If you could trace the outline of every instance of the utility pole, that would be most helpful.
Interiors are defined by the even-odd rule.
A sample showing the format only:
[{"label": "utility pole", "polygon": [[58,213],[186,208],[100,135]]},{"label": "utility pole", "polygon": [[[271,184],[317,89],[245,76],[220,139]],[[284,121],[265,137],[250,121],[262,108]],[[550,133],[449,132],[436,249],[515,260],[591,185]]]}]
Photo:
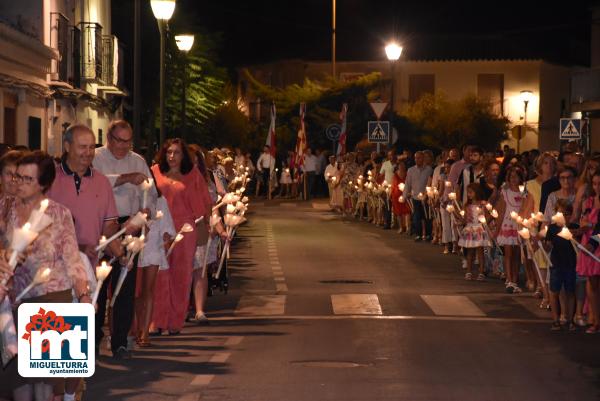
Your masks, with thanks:
[{"label": "utility pole", "polygon": [[336,79],[336,0],[332,0],[332,77],[335,81]]},{"label": "utility pole", "polygon": [[134,5],[134,73],[133,114],[133,123],[134,145],[134,149],[139,149],[141,140],[141,73],[140,69],[141,55],[141,0],[135,0]]}]

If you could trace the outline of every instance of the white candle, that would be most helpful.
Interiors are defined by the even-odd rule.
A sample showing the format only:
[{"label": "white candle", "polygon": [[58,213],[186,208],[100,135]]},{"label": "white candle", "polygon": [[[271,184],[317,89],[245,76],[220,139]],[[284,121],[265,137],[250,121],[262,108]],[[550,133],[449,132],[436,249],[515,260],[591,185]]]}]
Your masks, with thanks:
[{"label": "white candle", "polygon": [[524,239],[527,240],[530,238],[530,234],[529,230],[525,227],[522,228],[522,229],[518,231],[519,235]]},{"label": "white candle", "polygon": [[490,215],[495,219],[497,219],[499,216],[498,211],[494,209],[490,212]]},{"label": "white candle", "polygon": [[112,266],[103,261],[100,266],[96,267],[96,277],[98,281],[97,285],[92,297],[92,305],[95,305],[101,288],[104,281],[112,269]]},{"label": "white candle", "polygon": [[147,205],[147,196],[150,189],[152,188],[153,184],[153,180],[152,178],[148,178],[140,184],[140,188],[141,188],[143,192],[143,197],[142,206],[143,210]]},{"label": "white candle", "polygon": [[487,203],[485,206],[487,210],[491,212],[493,209],[493,207],[491,203]]},{"label": "white candle", "polygon": [[564,213],[558,212],[556,214],[552,216],[551,221],[556,224],[562,227],[563,227],[566,225],[566,221],[563,214]]}]

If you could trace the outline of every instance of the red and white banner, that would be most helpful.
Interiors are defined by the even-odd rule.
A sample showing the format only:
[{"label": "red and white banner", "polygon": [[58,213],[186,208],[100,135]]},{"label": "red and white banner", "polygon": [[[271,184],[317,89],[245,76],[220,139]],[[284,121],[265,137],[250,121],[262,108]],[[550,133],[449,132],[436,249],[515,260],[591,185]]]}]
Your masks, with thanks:
[{"label": "red and white banner", "polygon": [[297,137],[297,141],[295,151],[296,157],[296,161],[295,166],[300,167],[304,165],[304,159],[307,146],[306,134],[305,127],[305,122],[306,104],[301,102],[300,107],[300,126]]},{"label": "red and white banner", "polygon": [[340,114],[340,118],[342,125],[341,132],[338,140],[337,155],[344,155],[346,152],[347,128],[347,115],[348,107],[347,103],[344,103]]},{"label": "red and white banner", "polygon": [[268,135],[267,136],[265,145],[270,146],[270,153],[272,157],[276,157],[276,134],[275,130],[276,122],[276,110],[275,103],[272,103],[271,107],[270,118],[271,118]]}]

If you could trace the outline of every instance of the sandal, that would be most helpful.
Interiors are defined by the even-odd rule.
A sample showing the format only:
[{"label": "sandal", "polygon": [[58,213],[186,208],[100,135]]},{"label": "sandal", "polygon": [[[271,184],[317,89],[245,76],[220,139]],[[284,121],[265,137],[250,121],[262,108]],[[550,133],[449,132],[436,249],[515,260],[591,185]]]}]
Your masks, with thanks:
[{"label": "sandal", "polygon": [[550,305],[548,301],[544,299],[540,302],[539,307],[541,309],[545,309],[550,310]]},{"label": "sandal", "polygon": [[473,279],[472,277],[472,273],[469,272],[465,274],[465,280],[468,280],[469,281]]},{"label": "sandal", "polygon": [[552,323],[551,330],[552,331],[559,331],[561,330],[561,326],[559,321],[555,321]]},{"label": "sandal", "polygon": [[483,273],[479,273],[477,277],[477,281],[481,281],[479,282],[485,281],[486,278],[484,274]]},{"label": "sandal", "polygon": [[571,322],[568,327],[568,331],[571,332],[576,332],[577,330],[577,326],[572,322]]},{"label": "sandal", "polygon": [[155,331],[151,331],[149,332],[149,336],[154,337],[161,336],[162,334],[162,329],[158,329]]},{"label": "sandal", "polygon": [[596,333],[600,332],[600,327],[595,325],[591,326],[584,332],[587,334],[598,334]]}]

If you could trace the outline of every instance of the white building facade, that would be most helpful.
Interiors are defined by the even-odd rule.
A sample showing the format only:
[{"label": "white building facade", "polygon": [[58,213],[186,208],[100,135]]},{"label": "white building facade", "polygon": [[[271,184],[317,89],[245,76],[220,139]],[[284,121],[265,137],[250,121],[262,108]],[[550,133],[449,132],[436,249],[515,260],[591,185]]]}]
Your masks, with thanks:
[{"label": "white building facade", "polygon": [[0,2],[0,142],[11,145],[24,145],[34,149],[43,149],[54,155],[62,153],[62,134],[69,124],[76,122],[87,124],[96,134],[98,143],[103,143],[109,122],[122,114],[123,100],[126,93],[121,80],[123,63],[117,38],[111,34],[111,13],[110,0],[20,0],[16,2]]}]

